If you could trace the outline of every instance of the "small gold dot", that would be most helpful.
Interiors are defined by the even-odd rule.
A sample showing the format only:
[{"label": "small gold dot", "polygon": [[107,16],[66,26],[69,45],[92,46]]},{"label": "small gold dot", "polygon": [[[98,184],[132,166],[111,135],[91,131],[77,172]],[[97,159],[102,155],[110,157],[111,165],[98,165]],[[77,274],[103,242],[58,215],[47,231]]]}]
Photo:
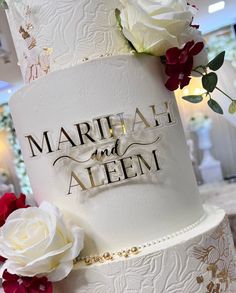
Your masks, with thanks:
[{"label": "small gold dot", "polygon": [[88,257],[86,257],[85,260],[85,264],[87,265],[91,265],[93,263],[92,258]]},{"label": "small gold dot", "polygon": [[103,254],[103,258],[106,260],[110,260],[111,258],[111,254],[108,252],[107,252]]},{"label": "small gold dot", "polygon": [[131,249],[131,253],[134,254],[138,254],[139,252],[138,248],[136,247],[132,247]]}]

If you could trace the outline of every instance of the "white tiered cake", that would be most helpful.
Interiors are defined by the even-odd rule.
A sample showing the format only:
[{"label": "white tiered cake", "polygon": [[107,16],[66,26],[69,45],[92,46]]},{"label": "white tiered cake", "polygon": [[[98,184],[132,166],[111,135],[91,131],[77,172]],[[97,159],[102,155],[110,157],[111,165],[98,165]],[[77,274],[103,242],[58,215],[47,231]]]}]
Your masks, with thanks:
[{"label": "white tiered cake", "polygon": [[72,274],[54,289],[60,292],[140,292],[221,292],[234,292],[235,265],[233,255],[233,246],[228,224],[223,211],[215,208],[201,206],[176,103],[172,94],[165,89],[162,68],[159,58],[148,56],[134,56],[129,53],[128,45],[116,25],[115,8],[120,7],[118,0],[43,1],[35,0],[12,1],[8,0],[8,16],[25,82],[41,78],[26,86],[13,96],[10,102],[11,110],[36,201],[50,201],[60,208],[62,212],[85,230],[85,247]]}]

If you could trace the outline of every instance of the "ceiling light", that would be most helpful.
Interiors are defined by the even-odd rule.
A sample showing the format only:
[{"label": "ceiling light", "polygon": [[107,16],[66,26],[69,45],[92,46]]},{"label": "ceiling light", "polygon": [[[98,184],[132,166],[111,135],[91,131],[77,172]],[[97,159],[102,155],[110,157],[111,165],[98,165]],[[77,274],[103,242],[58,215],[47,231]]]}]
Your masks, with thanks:
[{"label": "ceiling light", "polygon": [[221,2],[217,2],[213,4],[209,5],[208,10],[209,13],[213,13],[223,9],[225,8],[225,1],[219,1]]}]

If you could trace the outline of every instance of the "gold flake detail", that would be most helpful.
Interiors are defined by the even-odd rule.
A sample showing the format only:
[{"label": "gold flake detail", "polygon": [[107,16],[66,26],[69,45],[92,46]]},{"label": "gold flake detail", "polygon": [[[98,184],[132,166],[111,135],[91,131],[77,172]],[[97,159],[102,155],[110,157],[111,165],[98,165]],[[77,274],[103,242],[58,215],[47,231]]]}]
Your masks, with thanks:
[{"label": "gold flake detail", "polygon": [[[220,226],[210,235],[210,243],[207,243],[206,246],[198,246],[194,247],[193,252],[193,256],[198,260],[206,265],[206,273],[210,274],[209,283],[206,284],[206,293],[215,293],[228,292],[229,287],[231,283],[236,281],[236,277],[235,262],[233,254],[230,256],[229,248],[231,244],[229,240],[228,235],[229,227],[227,218],[226,217]],[[198,276],[196,279],[198,284],[203,284],[204,280],[203,276]]]}]

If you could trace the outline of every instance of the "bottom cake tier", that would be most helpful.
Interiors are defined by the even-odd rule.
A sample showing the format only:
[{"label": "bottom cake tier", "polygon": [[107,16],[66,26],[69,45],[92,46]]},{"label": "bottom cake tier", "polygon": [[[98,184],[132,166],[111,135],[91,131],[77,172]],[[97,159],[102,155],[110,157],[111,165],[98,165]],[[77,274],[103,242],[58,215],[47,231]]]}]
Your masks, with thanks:
[{"label": "bottom cake tier", "polygon": [[174,237],[161,241],[156,245],[145,247],[139,254],[134,256],[113,258],[115,260],[88,266],[82,261],[77,264],[68,278],[56,284],[53,292],[83,293],[207,293],[236,292],[236,266],[233,242],[228,220],[223,210],[213,207],[205,206],[205,216],[199,224],[191,230]]}]

